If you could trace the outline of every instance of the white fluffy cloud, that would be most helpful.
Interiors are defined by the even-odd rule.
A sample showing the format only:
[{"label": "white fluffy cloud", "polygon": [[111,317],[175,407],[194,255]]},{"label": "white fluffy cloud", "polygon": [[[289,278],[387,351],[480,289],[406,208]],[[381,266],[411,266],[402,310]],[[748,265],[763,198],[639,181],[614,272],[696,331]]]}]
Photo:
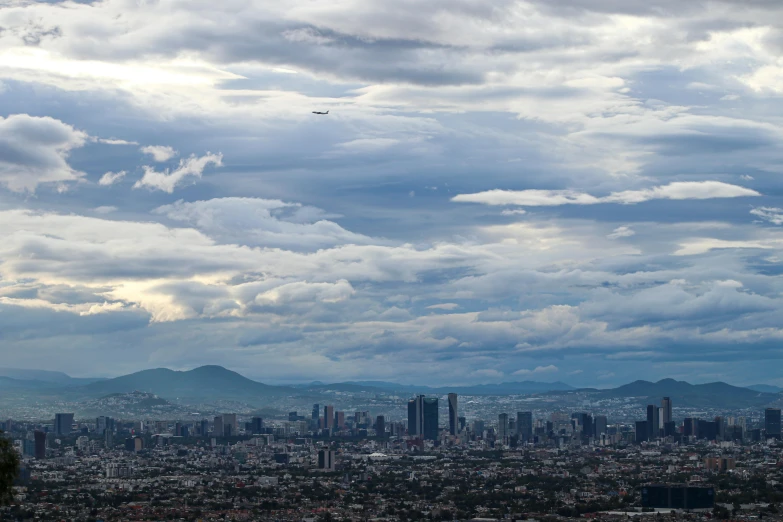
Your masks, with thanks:
[{"label": "white fluffy cloud", "polygon": [[105,173],[99,180],[99,185],[104,186],[109,186],[119,182],[127,175],[127,171],[111,172],[111,171]]},{"label": "white fluffy cloud", "polygon": [[460,202],[478,203],[493,205],[543,206],[576,205],[591,205],[607,203],[626,204],[635,204],[658,199],[676,200],[748,197],[761,195],[756,191],[747,188],[716,181],[702,181],[700,182],[674,182],[664,186],[659,186],[648,189],[615,192],[603,197],[597,197],[589,194],[566,190],[529,190],[515,191],[498,189],[472,194],[465,194],[454,196],[451,201]]},{"label": "white fluffy cloud", "polygon": [[152,167],[148,166],[144,166],[144,174],[142,178],[134,184],[134,188],[146,187],[150,189],[160,190],[171,194],[177,186],[183,183],[189,178],[200,178],[207,166],[212,165],[219,167],[222,166],[222,154],[216,154],[209,153],[200,157],[193,155],[186,159],[180,160],[179,166],[173,170],[167,169],[163,172],[158,172]]},{"label": "white fluffy cloud", "polygon": [[0,119],[0,183],[14,191],[34,191],[41,183],[66,182],[78,179],[84,175],[70,166],[67,161],[69,153],[76,148],[83,147],[89,135],[55,119],[48,117],[35,117],[24,114],[19,114]]},{"label": "white fluffy cloud", "polygon": [[222,242],[271,247],[283,247],[296,250],[315,250],[319,248],[341,244],[367,244],[375,241],[368,237],[350,232],[327,218],[333,217],[317,208],[275,200],[234,197],[192,202],[178,201],[172,204],[163,206],[155,210],[156,214],[164,215],[172,220],[193,226]]},{"label": "white fluffy cloud", "polygon": [[142,153],[152,156],[155,161],[160,162],[165,162],[177,156],[178,152],[173,148],[169,146],[145,146],[140,149]]},{"label": "white fluffy cloud", "polygon": [[755,208],[750,211],[751,214],[763,220],[776,225],[783,225],[783,209],[774,207],[758,207],[760,208]]},{"label": "white fluffy cloud", "polygon": [[626,237],[632,237],[637,233],[631,227],[627,226],[621,226],[614,229],[612,233],[607,236],[610,239],[618,239]]}]

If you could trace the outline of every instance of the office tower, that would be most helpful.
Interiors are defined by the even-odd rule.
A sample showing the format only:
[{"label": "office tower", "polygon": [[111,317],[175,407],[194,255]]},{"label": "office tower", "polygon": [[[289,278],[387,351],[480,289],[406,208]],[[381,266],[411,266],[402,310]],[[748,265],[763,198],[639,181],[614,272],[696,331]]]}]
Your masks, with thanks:
[{"label": "office tower", "polygon": [[475,420],[474,422],[473,420],[473,426],[472,430],[475,435],[481,436],[485,430],[485,428],[484,421],[479,420]]},{"label": "office tower", "polygon": [[661,402],[662,418],[661,427],[667,423],[673,421],[672,414],[672,400],[668,397],[664,397]]},{"label": "office tower", "polygon": [[209,425],[209,424],[208,420],[204,419],[200,421],[200,435],[204,437],[208,435]]},{"label": "office tower", "polygon": [[237,414],[224,414],[223,419],[224,431],[229,432],[229,430],[226,430],[226,426],[230,426],[230,432],[231,436],[236,436],[238,433],[238,429]]},{"label": "office tower", "polygon": [[263,425],[263,419],[260,417],[253,417],[251,421],[251,433],[254,434],[260,434],[262,433]]},{"label": "office tower", "polygon": [[182,425],[180,422],[176,422],[175,424],[174,431],[174,436],[181,436],[182,434]]},{"label": "office tower", "polygon": [[533,423],[532,412],[517,412],[517,434],[520,442],[524,443],[532,441],[533,437]]},{"label": "office tower", "polygon": [[695,423],[693,418],[685,418],[683,424],[683,436],[688,437],[695,435]]},{"label": "office tower", "polygon": [[635,440],[637,444],[648,441],[648,436],[649,432],[646,421],[637,421],[635,424]]},{"label": "office tower", "polygon": [[356,411],[354,415],[354,423],[356,428],[369,428],[371,424],[371,418],[369,412],[365,411],[361,412]]},{"label": "office tower", "polygon": [[218,437],[224,437],[224,429],[223,416],[217,416],[214,418],[213,429],[213,436]]},{"label": "office tower", "polygon": [[34,433],[34,455],[36,459],[44,459],[46,456],[46,434],[42,431],[36,430]]},{"label": "office tower", "polygon": [[334,410],[334,406],[324,406],[324,428],[331,430],[334,428],[335,417]]},{"label": "office tower", "polygon": [[341,430],[341,429],[345,428],[345,413],[342,411],[339,411],[335,412],[335,424],[336,428]]},{"label": "office tower", "polygon": [[722,416],[718,416],[713,419],[716,425],[717,434],[716,435],[716,439],[721,441],[725,440],[726,426],[726,421]]},{"label": "office tower", "polygon": [[449,417],[449,431],[450,435],[454,436],[458,434],[459,430],[458,409],[458,397],[456,393],[448,393]]},{"label": "office tower", "polygon": [[509,438],[508,428],[509,430],[508,414],[503,413],[498,416],[498,420],[497,441],[503,441]]},{"label": "office tower", "polygon": [[439,413],[438,398],[425,398],[421,396],[423,406],[422,404],[423,438],[429,440],[437,440],[439,433]]},{"label": "office tower", "polygon": [[780,440],[781,438],[781,409],[767,408],[765,411],[765,436],[767,439],[774,438]]},{"label": "office tower", "polygon": [[466,427],[466,418],[463,416],[459,417],[458,418],[459,431],[462,432]]},{"label": "office tower", "polygon": [[131,452],[138,452],[143,450],[143,439],[140,437],[130,437],[125,440],[125,450]]},{"label": "office tower", "polygon": [[606,434],[608,426],[608,421],[606,416],[600,415],[602,416],[596,416],[594,422],[594,433],[596,437],[600,437],[602,434]]},{"label": "office tower", "polygon": [[318,456],[318,468],[329,471],[335,471],[336,452],[333,450],[324,449],[319,451]]},{"label": "office tower", "polygon": [[317,423],[319,419],[320,415],[320,405],[318,404],[314,404],[313,406],[311,415],[311,419]]},{"label": "office tower", "polygon": [[664,436],[667,437],[671,437],[675,436],[676,432],[676,424],[674,421],[670,421],[664,424]]},{"label": "office tower", "polygon": [[22,448],[23,448],[22,454],[26,457],[35,457],[35,441],[28,439],[24,439]]},{"label": "office tower", "polygon": [[573,413],[571,417],[572,419],[572,426],[575,431],[581,431],[582,436],[588,437],[591,435],[593,430],[592,425],[592,417],[587,413],[582,412],[578,413]]},{"label": "office tower", "polygon": [[697,438],[705,440],[716,440],[718,437],[718,428],[717,422],[712,421],[697,420]]},{"label": "office tower", "polygon": [[411,436],[419,436],[423,435],[423,403],[424,395],[411,399],[408,403],[408,434]]},{"label": "office tower", "polygon": [[654,405],[648,405],[647,408],[647,419],[646,419],[648,431],[648,440],[652,440],[658,438],[659,430],[659,423],[660,417],[659,408]]},{"label": "office tower", "polygon": [[296,422],[298,419],[298,412],[294,411],[288,413],[288,418],[289,422]]},{"label": "office tower", "polygon": [[74,419],[74,413],[56,413],[55,418],[54,429],[55,435],[69,435],[71,432]]},{"label": "office tower", "polygon": [[383,438],[385,437],[386,428],[385,425],[385,420],[384,416],[377,416],[375,426],[377,436]]},{"label": "office tower", "polygon": [[105,446],[108,450],[114,447],[114,431],[107,428],[104,432],[104,438]]},{"label": "office tower", "polygon": [[593,435],[594,430],[593,423],[593,419],[591,415],[585,414],[583,418],[584,422],[582,429],[582,436],[588,438]]}]

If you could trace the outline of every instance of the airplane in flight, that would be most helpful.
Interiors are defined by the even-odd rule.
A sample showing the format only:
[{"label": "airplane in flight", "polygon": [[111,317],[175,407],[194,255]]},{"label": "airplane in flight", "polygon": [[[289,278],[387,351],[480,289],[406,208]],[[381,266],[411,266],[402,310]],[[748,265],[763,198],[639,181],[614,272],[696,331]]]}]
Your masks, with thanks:
[{"label": "airplane in flight", "polygon": [[313,111],[312,112],[313,114],[320,115],[327,115],[329,114],[329,110],[325,111],[327,112]]}]

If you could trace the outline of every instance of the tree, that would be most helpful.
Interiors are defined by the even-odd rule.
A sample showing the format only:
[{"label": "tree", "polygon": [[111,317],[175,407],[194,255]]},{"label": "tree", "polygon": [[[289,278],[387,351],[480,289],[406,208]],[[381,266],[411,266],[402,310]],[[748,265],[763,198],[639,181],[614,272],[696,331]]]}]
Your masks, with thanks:
[{"label": "tree", "polygon": [[0,432],[0,506],[5,505],[9,505],[13,500],[13,486],[19,471],[19,458],[17,453],[12,446],[11,441]]}]

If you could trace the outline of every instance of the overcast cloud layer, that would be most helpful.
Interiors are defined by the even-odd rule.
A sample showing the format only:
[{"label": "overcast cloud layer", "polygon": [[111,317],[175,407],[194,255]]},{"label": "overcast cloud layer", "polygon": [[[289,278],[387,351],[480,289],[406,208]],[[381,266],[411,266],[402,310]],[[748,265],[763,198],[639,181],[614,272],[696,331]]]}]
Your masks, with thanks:
[{"label": "overcast cloud layer", "polygon": [[783,4],[765,0],[686,2],[666,0],[437,0],[161,1],[107,0],[90,2],[9,0],[0,3],[0,343],[3,365],[62,370],[77,376],[112,376],[151,367],[185,368],[218,363],[265,382],[366,379],[435,384],[480,383],[530,379],[603,387],[642,378],[782,384],[783,132]]}]

